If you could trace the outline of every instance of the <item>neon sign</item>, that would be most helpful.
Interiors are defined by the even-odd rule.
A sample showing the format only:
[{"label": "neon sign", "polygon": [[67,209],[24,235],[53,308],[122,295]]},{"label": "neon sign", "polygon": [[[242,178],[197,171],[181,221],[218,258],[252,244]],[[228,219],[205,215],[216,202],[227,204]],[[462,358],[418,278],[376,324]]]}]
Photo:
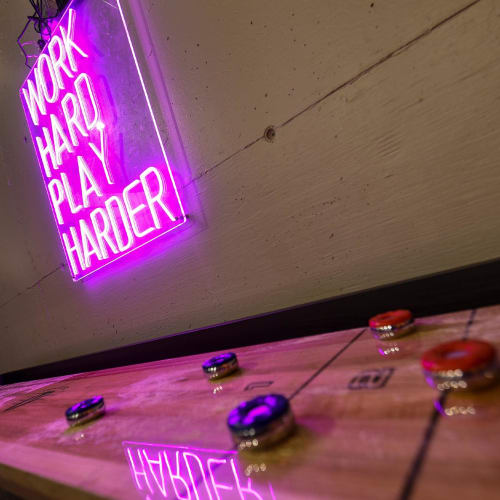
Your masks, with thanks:
[{"label": "neon sign", "polygon": [[73,0],[61,18],[52,36],[20,89],[20,95],[39,162],[44,182],[73,279],[77,281],[185,223],[186,217],[167,157],[119,0]]},{"label": "neon sign", "polygon": [[137,490],[147,499],[162,498],[174,498],[182,500],[216,500],[225,499],[252,500],[276,500],[271,483],[254,485],[250,477],[242,477],[238,469],[237,452],[232,450],[228,451],[204,449],[190,447],[130,442],[124,441],[123,446],[133,480]]}]

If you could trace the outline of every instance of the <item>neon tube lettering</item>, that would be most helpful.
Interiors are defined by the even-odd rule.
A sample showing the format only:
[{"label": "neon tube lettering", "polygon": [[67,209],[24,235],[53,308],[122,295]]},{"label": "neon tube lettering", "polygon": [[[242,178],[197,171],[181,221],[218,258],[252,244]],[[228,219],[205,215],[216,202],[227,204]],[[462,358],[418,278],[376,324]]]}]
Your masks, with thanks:
[{"label": "neon tube lettering", "polygon": [[81,269],[85,269],[84,262],[81,246],[75,229],[72,225],[69,229],[70,229],[70,233],[73,240],[73,244],[70,243],[67,233],[62,233],[62,236],[65,247],[73,272],[76,274],[78,273],[78,268],[74,257],[74,253],[76,253]]},{"label": "neon tube lettering", "polygon": [[75,214],[79,212],[84,207],[81,205],[77,205],[74,200],[72,192],[67,175],[65,172],[61,173],[61,178],[70,209],[71,213]]},{"label": "neon tube lettering", "polygon": [[99,130],[100,138],[100,148],[97,148],[94,144],[89,142],[89,145],[100,161],[102,165],[108,184],[113,184],[114,182],[109,168],[107,163],[106,156],[106,142],[104,132],[104,125],[100,121],[97,125],[97,129]]},{"label": "neon tube lettering", "polygon": [[[51,39],[49,43],[48,49],[54,72],[55,77],[58,85],[61,90],[65,88],[61,72],[62,69],[69,78],[73,78],[73,75],[69,69],[66,64],[66,54],[64,44],[59,36],[55,35]],[[56,57],[55,50],[56,44],[58,48],[58,57]]]},{"label": "neon tube lettering", "polygon": [[[119,251],[110,237],[109,232],[111,228],[109,219],[107,213],[104,209],[98,207],[91,212],[90,217],[92,224],[101,253],[101,254],[104,259],[108,258],[108,252],[106,247],[106,243],[114,254],[120,253]],[[103,224],[104,225],[100,225],[97,219],[99,215]]]},{"label": "neon tube lettering", "polygon": [[196,499],[199,500],[199,496],[196,487],[196,483],[194,479],[188,459],[188,457],[194,458],[198,466],[202,476],[206,491],[210,500],[212,500],[212,497],[205,473],[203,465],[200,459],[196,454],[189,452],[184,452],[183,456],[188,472],[191,482],[193,490],[196,496]]},{"label": "neon tube lettering", "polygon": [[[134,242],[134,237],[127,216],[125,208],[121,200],[116,196],[112,196],[106,200],[105,204],[118,247],[121,252],[128,250]],[[112,204],[115,203],[119,213],[127,239],[126,244],[122,238],[121,232],[116,219]]]},{"label": "neon tube lettering", "polygon": [[62,165],[62,153],[66,151],[70,153],[74,152],[73,148],[66,134],[63,129],[59,120],[55,115],[51,114],[50,116],[54,148],[55,152],[56,165]]},{"label": "neon tube lettering", "polygon": [[231,467],[236,483],[237,489],[239,493],[242,500],[246,500],[245,499],[244,493],[252,494],[255,498],[259,500],[263,500],[262,496],[256,491],[252,489],[251,480],[252,479],[248,478],[247,487],[241,486],[238,474],[235,466],[234,459],[230,458]]},{"label": "neon tube lettering", "polygon": [[145,471],[142,457],[139,451],[137,451],[137,455],[141,463],[142,470],[138,470],[136,466],[132,457],[131,449],[127,447],[127,455],[130,467],[133,472],[134,479],[139,490],[143,489],[139,481],[139,476],[144,477],[145,482],[151,494],[153,494],[153,490],[149,482],[147,475]]},{"label": "neon tube lettering", "polygon": [[74,28],[76,13],[74,9],[69,9],[69,14],[67,27],[67,31],[61,26],[60,28],[63,41],[70,65],[71,69],[75,72],[77,71],[77,67],[76,62],[73,51],[78,52],[83,58],[88,58],[88,55],[75,43],[73,39],[74,33]]},{"label": "neon tube lettering", "polygon": [[[142,452],[147,462],[152,475],[155,482],[164,497],[168,496],[167,495],[165,480],[163,472],[163,463],[162,458],[160,453],[158,453],[158,461],[148,457],[145,449],[142,449]],[[153,468],[153,464],[158,465],[161,481],[159,481]]]},{"label": "neon tube lettering", "polygon": [[[86,126],[89,131],[95,128],[100,120],[100,115],[97,98],[90,78],[86,73],[82,73],[75,79],[74,86],[83,115]],[[92,119],[90,110],[86,103],[90,101],[92,109]],[[86,92],[89,99],[87,100],[84,94],[83,87],[86,89]],[[82,86],[82,81],[84,85]]]},{"label": "neon tube lettering", "polygon": [[[102,192],[100,188],[88,166],[85,160],[82,156],[78,156],[77,158],[79,170],[80,182],[82,196],[83,206],[86,208],[90,206],[89,201],[89,196],[94,192],[98,197],[102,197]],[[90,184],[90,187],[87,186]]]},{"label": "neon tube lettering", "polygon": [[[179,451],[176,451],[176,473],[174,474],[170,465],[167,454],[164,450],[163,453],[164,459],[168,469],[171,480],[172,486],[177,499],[184,500],[191,500],[191,496],[187,482],[184,480],[180,474],[180,455]],[[181,496],[177,487],[177,482],[181,483],[183,488],[186,492],[188,496],[187,497]]]},{"label": "neon tube lettering", "polygon": [[[155,167],[148,167],[140,176],[148,206],[152,215],[155,226],[158,230],[161,227],[159,219],[157,214],[155,205],[158,204],[167,215],[171,221],[175,221],[175,217],[162,200],[162,197],[164,193],[164,186],[162,176]],[[156,177],[158,186],[157,194],[153,195],[146,178],[152,174]]]},{"label": "neon tube lettering", "polygon": [[83,270],[91,266],[91,256],[95,254],[98,260],[102,260],[102,256],[99,248],[93,236],[93,235],[84,219],[80,219],[80,231],[82,239],[82,246],[85,266],[81,266]]},{"label": "neon tube lettering", "polygon": [[133,207],[130,198],[130,191],[136,187],[141,182],[136,179],[129,184],[123,191],[123,197],[124,201],[132,226],[135,235],[140,238],[144,236],[150,232],[154,230],[154,228],[150,227],[141,232],[139,229],[138,224],[136,220],[136,215],[145,209],[146,205],[140,202],[137,206]]},{"label": "neon tube lettering", "polygon": [[[73,146],[78,146],[79,144],[78,138],[75,129],[84,137],[88,137],[88,134],[81,120],[80,107],[76,97],[71,93],[67,93],[61,101],[61,105]],[[70,114],[69,106],[70,102],[72,107],[72,111]]]},{"label": "neon tube lettering", "polygon": [[[55,103],[59,98],[59,89],[54,71],[51,60],[47,54],[43,53],[38,57],[37,67],[38,69],[38,74],[35,74],[35,78],[38,76],[45,100],[49,103]],[[52,84],[52,94],[49,95],[49,91],[43,69],[45,65],[49,72],[51,84]]]},{"label": "neon tube lettering", "polygon": [[217,459],[209,458],[207,461],[207,465],[209,472],[211,480],[216,496],[217,500],[220,500],[220,495],[219,497],[218,489],[229,491],[233,491],[233,487],[221,484],[215,481],[214,472],[212,468],[212,464],[217,464],[221,465],[227,463],[226,459]]},{"label": "neon tube lettering", "polygon": [[[136,475],[137,469],[131,457],[133,453],[144,456],[150,468],[143,466],[142,470],[147,473],[146,478],[152,474],[155,481],[150,478],[149,482],[152,486],[156,483],[163,497],[168,497],[171,489],[165,485],[165,465],[167,466],[173,489],[173,497],[182,500],[200,499],[217,500],[228,498],[240,498],[240,500],[276,500],[271,483],[259,481],[258,490],[249,477],[246,481],[240,479],[235,451],[216,450],[193,448],[182,446],[124,442],[123,444],[126,454],[130,454],[129,462],[131,471],[140,490],[143,486]],[[224,477],[224,483],[218,482]],[[210,474],[210,482],[206,479]],[[154,496],[156,491],[150,491]]]},{"label": "neon tube lettering", "polygon": [[38,68],[34,69],[36,88],[31,79],[27,79],[28,91],[24,88],[22,90],[23,95],[32,120],[33,124],[37,126],[39,125],[39,119],[38,110],[42,115],[46,115],[45,99],[43,95],[43,90],[40,84],[40,79],[38,75]]},{"label": "neon tube lettering", "polygon": [[[48,185],[48,189],[56,215],[57,221],[61,226],[64,222],[60,208],[61,203],[64,201],[64,189],[59,179],[52,179]],[[56,191],[57,189],[57,195]]]},{"label": "neon tube lettering", "polygon": [[47,158],[47,154],[53,167],[51,168],[58,169],[54,147],[49,131],[46,127],[42,128],[46,143],[45,147],[41,138],[37,136],[36,138],[36,142],[41,160],[44,168],[45,174],[49,179],[52,175],[52,173]]},{"label": "neon tube lettering", "polygon": [[[58,230],[74,280],[80,279],[181,225],[187,221],[177,190],[121,8],[120,1],[116,0],[116,12],[106,12],[118,21],[112,25],[121,31],[123,45],[116,50],[101,50],[99,45],[105,39],[99,36],[101,24],[108,22],[91,6],[96,0],[85,2],[70,0],[68,8],[52,31],[51,38],[39,56],[35,66],[22,85],[20,94]],[[142,107],[145,122],[141,129],[148,138],[142,146],[142,138],[120,122],[128,116],[137,117],[135,107]],[[122,64],[130,76],[131,98],[119,95],[119,75],[107,74],[117,64]],[[194,494],[181,492],[181,473],[172,461],[172,478],[182,495]],[[105,72],[105,84],[97,85],[96,76],[101,77],[101,71]],[[120,39],[117,31],[112,37],[119,45]],[[187,456],[187,460],[193,468],[195,458]],[[111,105],[119,105],[121,109],[107,109]],[[89,26],[88,33],[79,32]],[[105,98],[100,102],[102,90]],[[141,147],[146,148],[143,156]]]}]

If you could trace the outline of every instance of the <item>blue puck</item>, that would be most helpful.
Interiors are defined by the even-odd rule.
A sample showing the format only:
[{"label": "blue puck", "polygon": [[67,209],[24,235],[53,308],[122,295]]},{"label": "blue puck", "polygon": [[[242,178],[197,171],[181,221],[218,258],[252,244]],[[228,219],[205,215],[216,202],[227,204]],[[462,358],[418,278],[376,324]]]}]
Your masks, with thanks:
[{"label": "blue puck", "polygon": [[203,363],[202,368],[205,374],[211,379],[219,378],[228,375],[232,373],[238,369],[238,362],[236,354],[231,352],[227,352],[213,357]]},{"label": "blue puck", "polygon": [[276,394],[270,394],[268,395],[258,396],[251,400],[242,403],[232,410],[229,415],[227,421],[228,426],[236,443],[238,443],[240,448],[246,448],[263,447],[274,443],[284,438],[290,433],[294,426],[294,420],[288,399],[282,395]]},{"label": "blue puck", "polygon": [[105,407],[104,398],[101,396],[94,396],[94,397],[87,399],[76,404],[67,409],[65,413],[67,421],[71,425],[77,425],[88,421],[103,415],[105,411]]}]

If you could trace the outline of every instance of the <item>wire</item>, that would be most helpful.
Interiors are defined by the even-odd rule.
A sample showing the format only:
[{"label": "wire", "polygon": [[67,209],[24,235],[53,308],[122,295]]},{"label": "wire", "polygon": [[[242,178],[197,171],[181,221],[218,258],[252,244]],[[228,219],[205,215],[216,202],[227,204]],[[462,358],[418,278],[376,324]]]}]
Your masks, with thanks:
[{"label": "wire", "polygon": [[[42,51],[46,44],[52,38],[52,33],[50,25],[50,21],[58,17],[68,0],[56,0],[57,6],[57,11],[55,15],[47,16],[47,8],[44,13],[44,5],[46,5],[46,0],[29,0],[34,12],[31,16],[27,16],[28,20],[17,39],[17,43],[23,53],[25,60],[25,65],[30,69],[29,59],[36,58],[39,56],[35,54],[29,55],[25,49],[25,45],[33,45],[36,43],[40,52]],[[35,42],[31,40],[27,41],[22,41],[25,34],[32,23],[34,31],[41,36]]]}]

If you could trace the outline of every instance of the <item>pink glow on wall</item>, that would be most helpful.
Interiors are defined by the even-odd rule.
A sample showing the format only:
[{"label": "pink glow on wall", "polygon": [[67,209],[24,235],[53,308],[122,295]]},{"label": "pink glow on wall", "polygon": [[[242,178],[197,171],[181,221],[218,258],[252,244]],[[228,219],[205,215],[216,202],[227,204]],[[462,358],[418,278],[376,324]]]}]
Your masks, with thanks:
[{"label": "pink glow on wall", "polygon": [[227,451],[180,446],[130,442],[125,441],[123,446],[134,484],[143,497],[147,499],[164,498],[173,498],[185,500],[222,500],[226,499],[251,500],[276,500],[271,484],[267,482],[255,482],[240,472],[236,452],[231,450]]},{"label": "pink glow on wall", "polygon": [[186,223],[186,217],[165,150],[119,0],[72,0],[54,31],[52,37],[19,90],[50,203],[73,279],[80,279]]}]

